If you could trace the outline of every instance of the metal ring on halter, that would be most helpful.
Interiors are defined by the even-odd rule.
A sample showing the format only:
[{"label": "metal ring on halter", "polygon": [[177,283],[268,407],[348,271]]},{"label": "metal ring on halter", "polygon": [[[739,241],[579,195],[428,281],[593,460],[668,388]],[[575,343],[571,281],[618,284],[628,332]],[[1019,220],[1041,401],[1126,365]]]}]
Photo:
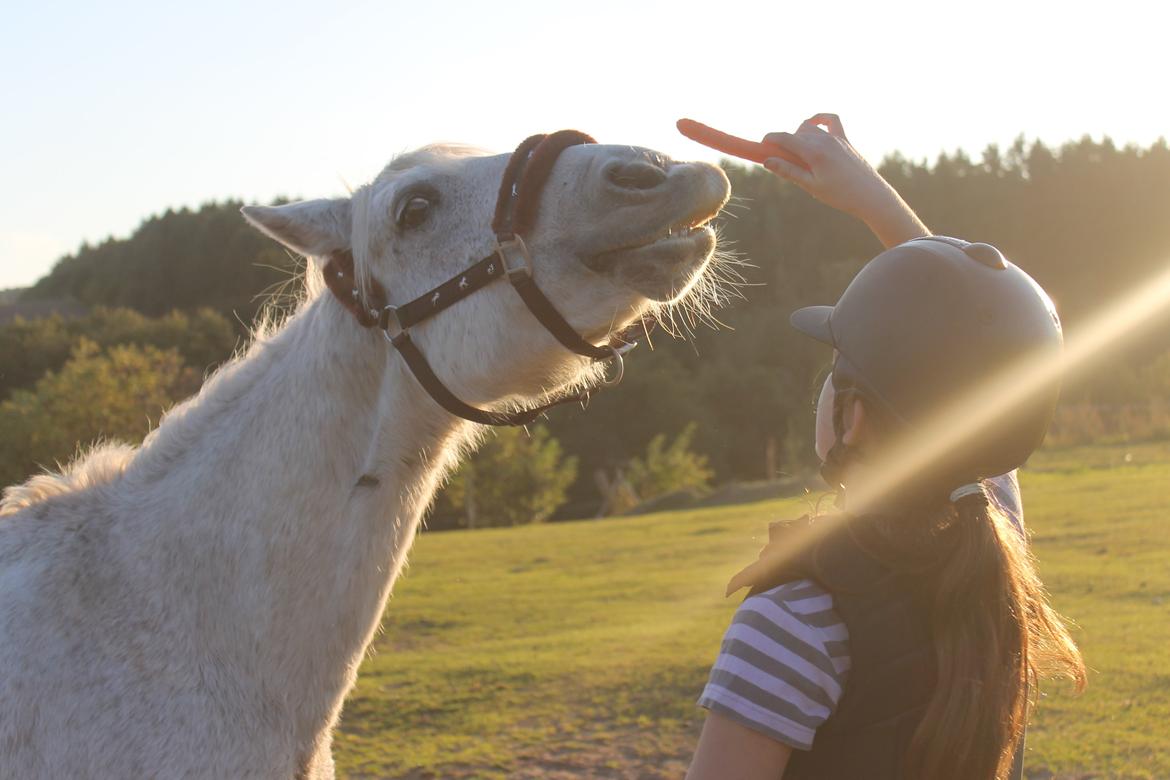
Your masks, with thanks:
[{"label": "metal ring on halter", "polygon": [[623,342],[620,346],[616,347],[609,345],[611,349],[614,349],[618,354],[623,356],[638,346],[638,342],[634,341],[629,342]]},{"label": "metal ring on halter", "polygon": [[379,320],[378,324],[382,331],[385,338],[391,342],[400,335],[406,332],[406,328],[403,327],[397,313],[398,306],[388,305],[384,306],[379,315]]},{"label": "metal ring on halter", "polygon": [[624,361],[622,352],[610,345],[609,348],[612,353],[612,358],[616,359],[618,367],[617,375],[611,378],[607,375],[602,378],[601,383],[604,386],[614,386],[620,383],[624,376]]}]

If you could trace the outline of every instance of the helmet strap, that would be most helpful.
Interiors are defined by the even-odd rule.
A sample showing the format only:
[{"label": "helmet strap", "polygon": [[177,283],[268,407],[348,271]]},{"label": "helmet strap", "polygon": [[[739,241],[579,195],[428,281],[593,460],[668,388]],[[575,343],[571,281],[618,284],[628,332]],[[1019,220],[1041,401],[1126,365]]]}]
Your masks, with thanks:
[{"label": "helmet strap", "polygon": [[844,418],[845,402],[855,394],[851,387],[836,391],[832,413],[832,421],[835,439],[821,465],[820,474],[836,495],[835,505],[839,508],[844,504],[845,495],[844,478],[848,463],[856,458],[856,453],[844,443],[845,429]]}]

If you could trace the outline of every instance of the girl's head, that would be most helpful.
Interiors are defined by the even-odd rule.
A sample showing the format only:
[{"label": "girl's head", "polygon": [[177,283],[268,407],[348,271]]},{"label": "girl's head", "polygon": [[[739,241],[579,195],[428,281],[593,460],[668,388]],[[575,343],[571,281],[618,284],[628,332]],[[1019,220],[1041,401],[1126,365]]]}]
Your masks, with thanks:
[{"label": "girl's head", "polygon": [[915,493],[944,495],[960,485],[1010,471],[1022,464],[1043,439],[1059,392],[1059,382],[1045,382],[1023,401],[995,408],[1001,399],[980,390],[1053,357],[1062,349],[1062,329],[1051,300],[1029,275],[1005,260],[995,247],[942,237],[910,240],[877,256],[856,276],[835,306],[810,306],[793,313],[792,324],[803,332],[834,347],[833,371],[822,389],[817,418],[817,449],[835,488],[843,478],[843,467],[868,449],[879,459],[884,446],[908,437],[945,438],[963,415],[995,411],[989,424],[955,442],[945,441],[944,453],[911,476]]}]

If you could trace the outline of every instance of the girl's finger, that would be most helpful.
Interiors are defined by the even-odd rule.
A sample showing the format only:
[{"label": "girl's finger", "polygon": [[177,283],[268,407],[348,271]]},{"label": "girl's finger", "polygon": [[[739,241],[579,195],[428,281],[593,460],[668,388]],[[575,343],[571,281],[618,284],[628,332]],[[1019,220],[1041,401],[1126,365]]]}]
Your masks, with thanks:
[{"label": "girl's finger", "polygon": [[770,171],[785,179],[790,180],[802,186],[811,186],[813,182],[813,175],[808,170],[777,157],[766,159],[764,166]]},{"label": "girl's finger", "polygon": [[796,132],[799,134],[814,134],[821,135],[825,134],[825,130],[821,126],[823,123],[816,121],[818,115],[803,121]]},{"label": "girl's finger", "polygon": [[812,123],[817,126],[824,126],[830,134],[839,138],[847,140],[842,123],[838,115],[830,113],[818,113],[806,121],[805,124]]}]

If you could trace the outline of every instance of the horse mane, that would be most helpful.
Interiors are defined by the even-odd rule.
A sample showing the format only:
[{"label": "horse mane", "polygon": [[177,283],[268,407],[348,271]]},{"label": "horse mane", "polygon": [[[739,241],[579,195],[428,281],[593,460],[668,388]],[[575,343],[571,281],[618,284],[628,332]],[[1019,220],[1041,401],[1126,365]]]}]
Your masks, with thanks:
[{"label": "horse mane", "polygon": [[112,482],[121,476],[137,452],[137,448],[123,443],[101,443],[94,446],[63,467],[58,464],[59,472],[46,472],[34,476],[22,483],[5,488],[0,503],[0,516],[10,515],[26,508],[58,496]]}]

